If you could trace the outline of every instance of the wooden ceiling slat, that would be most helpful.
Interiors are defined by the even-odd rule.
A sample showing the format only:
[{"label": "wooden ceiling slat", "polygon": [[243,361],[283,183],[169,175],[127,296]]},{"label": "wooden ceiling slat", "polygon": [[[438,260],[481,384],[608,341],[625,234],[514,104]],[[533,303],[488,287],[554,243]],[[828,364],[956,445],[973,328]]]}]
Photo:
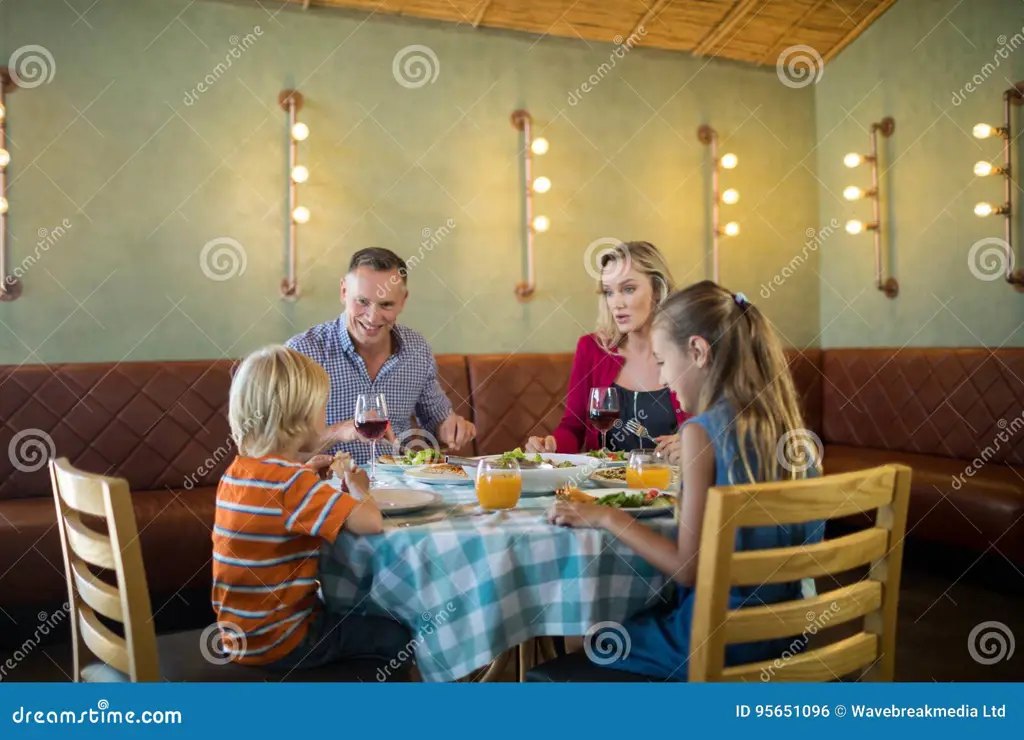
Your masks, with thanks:
[{"label": "wooden ceiling slat", "polygon": [[775,63],[775,50],[798,28],[809,18],[825,4],[829,0],[817,0],[814,5],[809,6],[792,24],[788,26],[784,32],[780,34],[768,48],[764,56],[759,60],[761,64]]},{"label": "wooden ceiling slat", "polygon": [[739,0],[721,22],[693,51],[694,56],[704,55],[713,50],[719,41],[726,38],[739,24],[745,18],[760,4],[765,0]]},{"label": "wooden ceiling slat", "polygon": [[857,26],[852,29],[834,45],[822,56],[825,63],[836,56],[839,52],[857,38],[860,34],[895,2],[895,0],[881,0],[864,18]]}]

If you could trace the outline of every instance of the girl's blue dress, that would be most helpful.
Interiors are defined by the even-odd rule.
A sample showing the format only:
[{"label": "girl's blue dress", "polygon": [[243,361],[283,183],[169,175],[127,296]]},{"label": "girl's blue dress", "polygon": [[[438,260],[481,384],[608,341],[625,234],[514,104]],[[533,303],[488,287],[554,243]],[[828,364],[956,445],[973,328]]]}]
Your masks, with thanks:
[{"label": "girl's blue dress", "polygon": [[[674,601],[641,613],[622,624],[629,637],[630,650],[624,657],[612,663],[601,662],[607,667],[677,681],[687,681],[694,594],[693,588],[678,586]],[[715,486],[728,486],[750,482],[741,460],[736,436],[731,425],[735,416],[728,402],[723,400],[715,404],[704,413],[689,419],[684,424],[699,424],[704,427],[714,446],[716,471]],[[746,551],[812,544],[823,540],[824,522],[799,524],[741,528],[737,530],[736,551]],[[728,608],[735,609],[798,599],[802,596],[801,581],[732,588]],[[726,665],[772,660],[781,656],[793,643],[794,638],[788,637],[762,642],[728,645],[726,649]]]}]

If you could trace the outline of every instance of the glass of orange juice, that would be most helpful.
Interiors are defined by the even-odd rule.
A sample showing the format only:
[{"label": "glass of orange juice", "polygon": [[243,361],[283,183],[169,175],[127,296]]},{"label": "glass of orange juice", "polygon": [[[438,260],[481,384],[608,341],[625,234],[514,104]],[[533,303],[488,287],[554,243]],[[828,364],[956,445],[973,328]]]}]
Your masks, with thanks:
[{"label": "glass of orange juice", "polygon": [[652,450],[634,450],[630,455],[626,473],[627,488],[644,489],[655,488],[665,490],[670,487],[672,476],[672,468],[667,458],[663,453]]},{"label": "glass of orange juice", "polygon": [[519,464],[514,460],[503,461],[495,459],[481,459],[478,465],[476,480],[476,493],[481,509],[488,511],[505,511],[513,509],[517,506],[522,490],[522,482]]}]

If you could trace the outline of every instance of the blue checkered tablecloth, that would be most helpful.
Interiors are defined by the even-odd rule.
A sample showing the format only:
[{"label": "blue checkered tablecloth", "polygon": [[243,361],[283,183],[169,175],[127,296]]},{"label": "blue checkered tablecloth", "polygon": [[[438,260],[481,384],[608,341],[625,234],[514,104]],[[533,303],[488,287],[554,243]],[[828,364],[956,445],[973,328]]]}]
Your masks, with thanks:
[{"label": "blue checkered tablecloth", "polygon": [[[409,648],[425,681],[455,681],[486,665],[512,647],[538,636],[582,635],[594,624],[606,621],[618,622],[667,598],[667,578],[605,531],[554,527],[546,522],[543,514],[553,501],[552,495],[522,499],[515,512],[468,517],[455,514],[444,520],[410,526],[389,525],[384,534],[362,538],[344,533],[323,554],[320,578],[323,598],[331,610],[388,615],[406,625],[413,635]],[[381,484],[426,489],[443,494],[446,512],[462,512],[476,500],[472,486],[443,487],[384,478]],[[637,520],[637,526],[650,526],[674,537],[675,525],[671,515]]]}]

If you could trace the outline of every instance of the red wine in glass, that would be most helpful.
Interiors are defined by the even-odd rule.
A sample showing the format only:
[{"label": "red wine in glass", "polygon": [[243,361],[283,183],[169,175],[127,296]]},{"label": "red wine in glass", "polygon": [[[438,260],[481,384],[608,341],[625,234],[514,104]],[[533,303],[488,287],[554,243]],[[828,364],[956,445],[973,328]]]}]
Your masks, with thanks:
[{"label": "red wine in glass", "polygon": [[356,400],[354,424],[357,432],[371,442],[371,471],[370,478],[371,482],[375,482],[376,462],[377,457],[376,448],[377,440],[384,436],[389,426],[389,416],[385,396],[381,393],[359,394]]},{"label": "red wine in glass", "polygon": [[589,417],[595,426],[602,434],[602,448],[607,450],[607,433],[619,419],[620,413],[619,400],[617,389],[613,387],[596,387],[591,389],[590,394],[588,411]]}]

